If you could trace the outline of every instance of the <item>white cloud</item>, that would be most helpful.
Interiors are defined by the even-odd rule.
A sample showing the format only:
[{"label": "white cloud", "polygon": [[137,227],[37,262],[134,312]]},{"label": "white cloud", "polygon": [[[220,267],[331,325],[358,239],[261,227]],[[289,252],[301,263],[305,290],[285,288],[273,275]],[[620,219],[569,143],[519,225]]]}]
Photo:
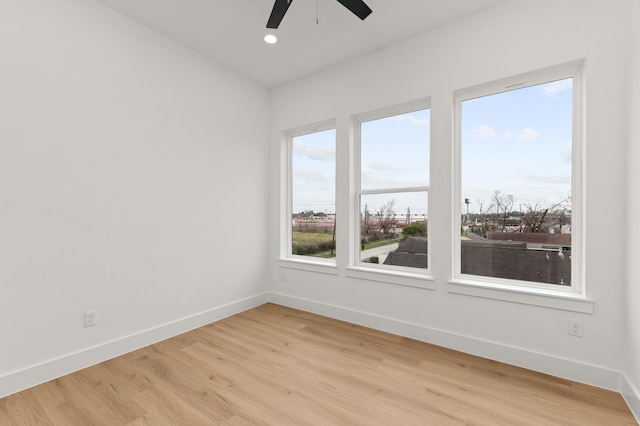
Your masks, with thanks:
[{"label": "white cloud", "polygon": [[506,135],[507,139],[514,139],[528,141],[532,141],[538,138],[538,133],[534,130],[530,128],[525,128],[522,132],[518,133],[507,132]]},{"label": "white cloud", "polygon": [[565,79],[546,84],[541,87],[542,93],[546,96],[551,98],[555,98],[558,94],[573,88],[573,83],[572,79]]},{"label": "white cloud", "polygon": [[570,142],[568,142],[565,146],[562,152],[563,157],[565,161],[570,162],[572,161],[572,143]]},{"label": "white cloud", "polygon": [[397,116],[397,121],[398,119],[401,123],[408,122],[409,122],[409,124],[413,126],[417,126],[421,127],[430,125],[429,124],[429,120],[427,118],[423,118],[410,113],[408,114],[404,114]]},{"label": "white cloud", "polygon": [[472,135],[475,137],[482,139],[492,138],[496,136],[496,132],[489,125],[483,124],[477,128],[472,131]]},{"label": "white cloud", "polygon": [[335,148],[322,147],[318,148],[312,148],[307,144],[303,142],[298,141],[294,141],[292,149],[294,156],[299,157],[306,157],[313,160],[324,161],[335,161],[335,154],[336,156]]},{"label": "white cloud", "polygon": [[384,171],[393,170],[393,166],[389,163],[377,160],[373,160],[369,165],[372,170]]},{"label": "white cloud", "polygon": [[566,184],[571,185],[571,174],[559,174],[557,175],[535,175],[527,176],[527,179],[532,182],[544,184]]},{"label": "white cloud", "polygon": [[325,177],[321,171],[312,169],[294,169],[293,174],[294,181],[302,181],[307,184],[312,183],[318,184],[319,183],[323,183],[326,181]]},{"label": "white cloud", "polygon": [[416,126],[428,126],[429,122],[426,118],[423,118],[417,117],[413,115],[408,115],[407,118],[411,124],[411,125]]},{"label": "white cloud", "polygon": [[529,128],[525,128],[522,134],[522,138],[527,141],[531,141],[537,139],[538,137],[538,133],[535,131]]},{"label": "white cloud", "polygon": [[377,177],[371,176],[365,172],[362,172],[361,181],[363,188],[389,188],[406,187],[423,185],[424,182],[414,176],[407,175],[400,178],[393,176]]}]

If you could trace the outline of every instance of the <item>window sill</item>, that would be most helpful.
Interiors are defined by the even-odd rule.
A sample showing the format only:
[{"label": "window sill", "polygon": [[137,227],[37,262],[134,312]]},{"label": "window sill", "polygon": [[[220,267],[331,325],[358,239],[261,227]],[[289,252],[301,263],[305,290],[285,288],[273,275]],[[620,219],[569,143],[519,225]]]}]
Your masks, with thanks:
[{"label": "window sill", "polygon": [[302,270],[333,275],[338,275],[338,270],[334,261],[326,261],[303,258],[295,258],[282,258],[278,260],[278,267]]},{"label": "window sill", "polygon": [[400,271],[385,269],[379,269],[368,267],[354,266],[346,269],[346,276],[348,277],[399,285],[430,290],[436,290],[435,282],[431,276],[423,273],[419,273]]},{"label": "window sill", "polygon": [[492,299],[569,311],[589,314],[593,314],[594,310],[594,301],[578,294],[555,290],[524,287],[513,285],[487,282],[461,278],[459,278],[448,282],[446,290],[450,293]]}]

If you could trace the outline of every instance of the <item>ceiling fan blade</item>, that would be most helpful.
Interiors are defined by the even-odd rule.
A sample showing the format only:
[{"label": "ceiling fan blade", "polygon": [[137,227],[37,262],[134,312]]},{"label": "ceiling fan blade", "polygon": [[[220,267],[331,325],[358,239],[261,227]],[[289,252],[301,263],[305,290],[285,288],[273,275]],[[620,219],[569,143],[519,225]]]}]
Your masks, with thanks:
[{"label": "ceiling fan blade", "polygon": [[287,11],[293,0],[276,0],[273,7],[272,11],[267,24],[267,28],[277,29],[279,26]]},{"label": "ceiling fan blade", "polygon": [[366,5],[364,1],[360,0],[336,0],[348,9],[362,20],[363,20],[372,13],[372,10]]}]

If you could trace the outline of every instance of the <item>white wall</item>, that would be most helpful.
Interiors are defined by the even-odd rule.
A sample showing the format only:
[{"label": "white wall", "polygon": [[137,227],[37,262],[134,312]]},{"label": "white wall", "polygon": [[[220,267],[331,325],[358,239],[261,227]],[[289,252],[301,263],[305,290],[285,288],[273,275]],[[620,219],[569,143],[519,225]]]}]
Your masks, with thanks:
[{"label": "white wall", "polygon": [[[267,290],[267,221],[260,206],[266,205],[268,91],[89,0],[22,0],[0,2],[0,397],[15,390],[112,355],[215,317],[260,302],[254,297]],[[84,310],[98,310],[98,326],[82,328]],[[90,348],[91,356],[81,357]]]},{"label": "white wall", "polygon": [[[338,124],[338,155],[348,156],[348,116],[426,96],[432,96],[432,176],[430,198],[430,247],[434,247],[432,269],[436,282],[435,292],[345,277],[347,239],[343,234],[338,236],[339,273],[335,276],[278,267],[275,261],[278,250],[278,199],[272,203],[272,276],[274,300],[413,336],[509,362],[614,389],[619,388],[623,343],[623,316],[620,307],[625,287],[625,211],[626,88],[624,82],[625,44],[626,0],[542,0],[533,2],[512,1],[373,54],[271,90],[271,189],[278,190],[280,174],[280,131],[336,117]],[[446,284],[450,269],[451,186],[452,94],[454,90],[570,61],[586,57],[587,105],[586,160],[586,284],[589,296],[596,301],[593,315],[447,293]],[[338,172],[338,203],[348,204],[348,177],[343,164]],[[576,319],[584,322],[584,338],[567,335],[567,320]],[[347,212],[339,205],[338,214]]]},{"label": "white wall", "polygon": [[636,0],[630,0],[631,10],[629,14],[630,32],[628,39],[630,43],[630,60],[628,72],[630,85],[628,96],[629,101],[628,106],[629,129],[628,182],[627,194],[628,200],[628,222],[629,235],[627,247],[627,292],[625,296],[625,321],[627,325],[626,344],[624,350],[626,356],[625,373],[631,389],[627,389],[626,399],[634,409],[636,416],[640,421],[640,310],[638,306],[640,299],[640,265],[638,261],[640,257],[640,248],[637,237],[638,217],[640,210],[640,119],[640,52],[640,3]]}]

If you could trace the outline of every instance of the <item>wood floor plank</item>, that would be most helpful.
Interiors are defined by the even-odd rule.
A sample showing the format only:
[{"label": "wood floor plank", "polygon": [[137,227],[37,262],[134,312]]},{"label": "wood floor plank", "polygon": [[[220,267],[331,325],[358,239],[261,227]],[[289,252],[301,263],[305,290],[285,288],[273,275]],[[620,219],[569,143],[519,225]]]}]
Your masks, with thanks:
[{"label": "wood floor plank", "polygon": [[38,403],[36,399],[31,397],[23,393],[18,393],[7,397],[0,400],[0,410],[9,421],[8,425],[22,426],[37,425],[52,425],[51,421],[48,417],[42,406]]},{"label": "wood floor plank", "polygon": [[272,304],[267,304],[27,390],[0,400],[0,425],[107,425],[111,426],[180,425],[218,425],[233,426],[256,425],[510,425],[638,425],[619,394],[340,321]]}]

